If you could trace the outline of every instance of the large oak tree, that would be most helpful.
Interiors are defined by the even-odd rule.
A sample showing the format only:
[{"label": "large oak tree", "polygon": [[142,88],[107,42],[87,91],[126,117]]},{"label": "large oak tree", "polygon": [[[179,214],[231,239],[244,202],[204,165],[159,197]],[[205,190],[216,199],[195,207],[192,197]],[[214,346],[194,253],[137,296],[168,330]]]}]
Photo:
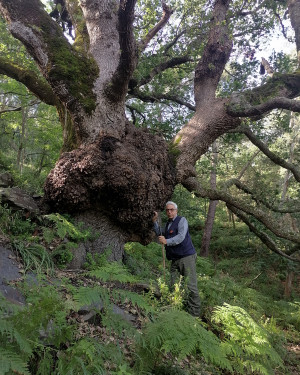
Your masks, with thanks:
[{"label": "large oak tree", "polygon": [[[245,119],[260,120],[276,108],[300,112],[300,102],[294,99],[300,94],[300,0],[246,1],[235,0],[154,2],[131,0],[55,0],[60,18],[64,9],[72,23],[75,40],[66,37],[60,23],[51,18],[40,0],[0,0],[0,10],[13,36],[22,42],[38,67],[40,74],[26,68],[4,56],[0,56],[0,72],[23,83],[41,100],[57,108],[63,128],[64,140],[63,152],[45,182],[45,201],[52,210],[70,212],[99,230],[98,252],[109,246],[116,260],[122,258],[123,244],[127,241],[139,241],[143,243],[150,241],[153,211],[162,208],[178,183],[197,195],[215,200],[223,200],[234,213],[244,220],[269,248],[291,259],[294,252],[299,250],[300,236],[271,218],[275,207],[266,206],[239,180],[231,180],[226,187],[234,185],[253,198],[251,203],[233,197],[226,190],[204,189],[196,175],[195,164],[217,138],[226,133],[238,130],[257,143],[258,147],[276,163],[292,171],[296,180],[300,179],[297,167],[280,159],[258,141],[244,123]],[[221,94],[220,86],[226,65],[239,48],[247,48],[251,60],[254,52],[249,46],[258,46],[259,38],[277,24],[285,31],[282,21],[283,17],[289,17],[293,30],[298,59],[298,70],[282,73],[274,73],[265,59],[261,63],[270,74],[269,79],[259,86]],[[135,98],[142,102],[173,102],[193,112],[170,142],[163,137],[134,125],[135,115],[143,116],[134,105]],[[283,253],[267,233],[256,228],[248,217],[254,217],[271,232],[293,244],[289,253]],[[160,88],[159,79],[175,67],[177,76],[171,74],[167,87]],[[131,112],[131,122],[126,115],[126,106]],[[190,92],[180,89],[189,86]]]}]

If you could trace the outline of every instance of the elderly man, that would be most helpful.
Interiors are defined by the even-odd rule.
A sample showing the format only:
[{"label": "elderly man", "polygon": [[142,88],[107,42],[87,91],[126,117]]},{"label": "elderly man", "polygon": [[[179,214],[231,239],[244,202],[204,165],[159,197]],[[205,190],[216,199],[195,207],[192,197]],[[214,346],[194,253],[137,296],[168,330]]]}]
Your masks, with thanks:
[{"label": "elderly man", "polygon": [[153,218],[154,226],[154,230],[158,237],[159,242],[165,246],[167,259],[171,261],[170,271],[171,277],[171,288],[174,284],[178,273],[187,279],[187,286],[189,291],[188,304],[188,311],[191,315],[199,317],[200,313],[200,308],[201,304],[197,285],[196,260],[197,255],[188,230],[188,223],[186,218],[177,215],[177,204],[171,201],[166,203],[166,212],[168,219],[163,234],[157,222],[158,215],[156,211]]}]

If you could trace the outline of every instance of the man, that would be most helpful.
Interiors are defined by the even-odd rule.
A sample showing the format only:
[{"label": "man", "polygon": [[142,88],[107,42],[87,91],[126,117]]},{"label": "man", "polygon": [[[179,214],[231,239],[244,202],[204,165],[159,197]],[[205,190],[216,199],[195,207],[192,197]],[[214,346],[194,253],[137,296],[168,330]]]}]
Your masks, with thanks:
[{"label": "man", "polygon": [[188,311],[191,315],[199,317],[201,304],[197,285],[196,260],[197,255],[188,230],[188,223],[186,218],[177,215],[178,208],[176,203],[170,201],[166,203],[166,213],[168,217],[168,221],[165,226],[164,235],[162,235],[160,228],[157,222],[158,215],[156,211],[153,218],[154,226],[154,230],[158,237],[159,242],[165,246],[167,259],[171,261],[170,271],[171,277],[171,288],[174,284],[178,273],[187,279],[187,285],[189,293],[188,302]]}]

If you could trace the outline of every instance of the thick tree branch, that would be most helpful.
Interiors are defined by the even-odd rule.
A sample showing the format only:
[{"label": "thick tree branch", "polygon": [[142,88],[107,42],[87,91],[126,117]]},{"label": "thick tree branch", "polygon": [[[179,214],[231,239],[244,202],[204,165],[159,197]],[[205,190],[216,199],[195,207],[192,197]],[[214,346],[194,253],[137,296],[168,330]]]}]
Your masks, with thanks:
[{"label": "thick tree branch", "polygon": [[22,109],[22,107],[19,107],[15,108],[10,108],[2,110],[0,110],[0,115],[5,113],[12,112],[21,111]]},{"label": "thick tree branch", "polygon": [[53,91],[51,87],[47,81],[33,71],[25,69],[11,62],[7,58],[0,57],[0,73],[14,79],[23,84],[36,96],[42,101],[47,104],[55,106],[58,104],[58,100]]},{"label": "thick tree branch", "polygon": [[128,90],[128,83],[132,75],[137,63],[138,53],[135,39],[133,31],[134,12],[136,0],[121,0],[118,15],[118,22],[119,40],[121,53],[118,67],[111,81],[106,90],[114,101],[123,100]]},{"label": "thick tree branch", "polygon": [[[284,109],[289,110],[295,112],[300,112],[300,101],[294,100],[284,97],[279,97],[271,98],[263,103],[258,105],[250,105],[249,102],[245,105],[245,101],[243,104],[243,95],[241,92],[238,100],[238,104],[232,97],[231,102],[227,108],[227,112],[232,116],[237,117],[254,117],[259,118],[266,114],[274,109]],[[238,107],[240,103],[241,107],[239,109]]]},{"label": "thick tree branch", "polygon": [[152,70],[148,75],[141,79],[141,80],[137,81],[133,79],[129,84],[130,89],[132,90],[136,87],[140,87],[150,82],[155,76],[168,69],[177,66],[181,65],[187,62],[192,62],[193,60],[187,55],[183,55],[185,56],[178,56],[161,63],[152,69]]},{"label": "thick tree branch", "polygon": [[[232,206],[228,204],[227,203],[227,207],[237,216],[249,227],[250,231],[254,233],[270,250],[292,261],[300,262],[300,259],[292,257],[287,254],[279,249],[275,243],[265,232],[261,231],[252,224],[248,218],[243,212]],[[297,250],[300,250],[300,246],[297,246]],[[294,251],[296,250],[295,248]]]},{"label": "thick tree branch", "polygon": [[227,20],[226,21],[227,13],[229,8],[230,0],[216,0],[211,21],[212,25],[209,32],[208,41],[205,47],[201,58],[195,70],[194,91],[195,97],[195,101],[197,105],[204,101],[206,101],[210,98],[214,98],[218,83],[230,55],[232,48],[232,41],[230,37],[230,33]]},{"label": "thick tree branch", "polygon": [[275,207],[255,194],[248,186],[243,183],[238,179],[233,178],[227,181],[226,180],[225,186],[228,190],[231,186],[235,185],[238,189],[251,196],[251,199],[255,202],[263,205],[270,210],[274,212],[283,213],[299,213],[300,211],[300,207],[295,207],[295,206],[288,208],[283,209],[281,208]]},{"label": "thick tree branch", "polygon": [[284,160],[277,155],[271,151],[269,149],[262,141],[258,139],[248,126],[244,125],[243,125],[234,130],[240,132],[246,135],[251,142],[256,146],[271,160],[276,164],[279,165],[284,168],[291,171],[298,182],[300,182],[300,170],[293,164]]},{"label": "thick tree branch", "polygon": [[240,124],[240,118],[234,118],[226,113],[227,99],[220,98],[216,98],[216,91],[225,66],[229,59],[232,48],[232,42],[229,27],[227,20],[227,15],[229,8],[230,0],[216,0],[214,4],[208,38],[200,60],[195,70],[194,89],[194,94],[196,106],[196,110],[194,115],[188,123],[179,131],[174,140],[173,143],[178,155],[176,162],[177,174],[177,182],[181,182],[189,176],[195,176],[194,165],[201,155],[205,153],[210,145],[221,135],[234,128]]},{"label": "thick tree branch", "polygon": [[152,103],[164,100],[171,101],[184,106],[193,111],[195,111],[195,106],[190,103],[189,103],[174,95],[162,94],[153,93],[149,94],[146,94],[141,91],[137,89],[135,89],[129,94],[133,97],[135,97],[145,102],[149,102]]},{"label": "thick tree branch", "polygon": [[14,1],[0,0],[0,10],[5,18],[14,37],[18,39],[23,43],[30,55],[34,58],[40,69],[43,75],[50,84],[55,94],[67,107],[71,112],[79,114],[82,111],[91,112],[96,104],[91,100],[94,98],[93,87],[93,81],[97,75],[97,68],[92,60],[77,51],[72,47],[64,36],[62,30],[59,26],[44,10],[43,6],[39,0],[24,1],[18,0]]},{"label": "thick tree branch", "polygon": [[183,30],[175,36],[173,40],[169,43],[166,45],[165,50],[165,54],[176,44],[180,37],[186,33],[187,29],[185,29]]},{"label": "thick tree branch", "polygon": [[294,73],[284,74],[276,73],[263,85],[248,91],[236,93],[232,94],[227,107],[227,113],[234,117],[261,117],[273,109],[280,108],[290,110],[296,112],[300,112],[300,102],[296,100],[290,100],[300,96],[300,71],[296,70]]},{"label": "thick tree branch", "polygon": [[150,42],[155,36],[166,24],[171,16],[173,12],[173,11],[163,0],[162,2],[163,14],[161,19],[160,20],[149,32],[142,41],[140,41],[139,45],[139,49],[140,53],[144,51]]},{"label": "thick tree branch", "polygon": [[297,50],[298,62],[299,67],[300,65],[300,0],[288,0],[288,7],[291,23],[292,26],[295,32],[296,46]]},{"label": "thick tree branch", "polygon": [[277,219],[273,218],[271,214],[268,210],[255,207],[253,207],[247,202],[242,201],[238,199],[223,191],[219,191],[210,189],[204,189],[199,182],[196,177],[190,177],[182,181],[182,185],[187,188],[190,192],[194,192],[196,196],[204,198],[208,198],[212,200],[220,200],[254,217],[259,221],[267,228],[277,236],[288,240],[299,245],[300,243],[300,234],[298,233],[292,232],[284,227]]}]

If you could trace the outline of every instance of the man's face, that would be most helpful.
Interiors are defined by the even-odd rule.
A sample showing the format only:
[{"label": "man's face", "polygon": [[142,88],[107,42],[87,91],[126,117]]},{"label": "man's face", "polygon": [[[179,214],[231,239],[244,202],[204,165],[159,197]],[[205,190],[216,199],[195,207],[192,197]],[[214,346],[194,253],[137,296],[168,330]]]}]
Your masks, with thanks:
[{"label": "man's face", "polygon": [[177,209],[175,209],[174,205],[170,204],[169,203],[166,207],[166,213],[169,219],[174,219],[175,216],[177,216]]}]

